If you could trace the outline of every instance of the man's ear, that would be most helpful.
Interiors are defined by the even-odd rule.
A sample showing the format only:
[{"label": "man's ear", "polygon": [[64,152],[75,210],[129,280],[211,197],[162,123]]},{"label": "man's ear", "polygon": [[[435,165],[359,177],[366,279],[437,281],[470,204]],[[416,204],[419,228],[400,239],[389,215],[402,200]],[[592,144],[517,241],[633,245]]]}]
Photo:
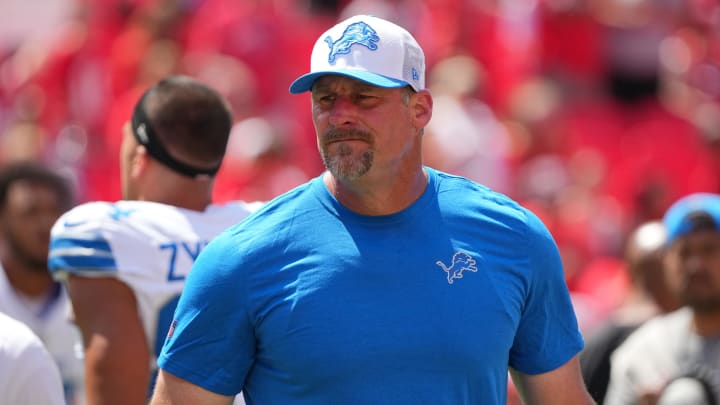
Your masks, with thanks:
[{"label": "man's ear", "polygon": [[419,129],[424,128],[429,122],[432,116],[433,99],[431,93],[426,89],[419,91],[412,96],[411,103],[415,127]]},{"label": "man's ear", "polygon": [[130,173],[132,177],[138,177],[147,170],[149,163],[150,158],[145,147],[141,145],[137,145],[132,158],[131,167]]}]

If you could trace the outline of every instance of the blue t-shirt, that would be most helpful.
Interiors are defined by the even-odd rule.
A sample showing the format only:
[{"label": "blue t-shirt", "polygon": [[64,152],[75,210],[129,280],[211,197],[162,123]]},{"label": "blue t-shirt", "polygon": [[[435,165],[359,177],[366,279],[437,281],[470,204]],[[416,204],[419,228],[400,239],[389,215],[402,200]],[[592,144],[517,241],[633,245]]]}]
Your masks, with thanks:
[{"label": "blue t-shirt", "polygon": [[248,404],[506,404],[508,366],[532,375],[559,368],[582,349],[583,344],[569,296],[557,247],[545,226],[532,213],[506,197],[466,179],[426,168],[429,174],[428,187],[418,200],[400,213],[372,218],[348,211],[329,194],[320,177],[271,201],[249,218],[221,234],[202,251],[191,272],[176,311],[174,324],[158,363],[170,373],[216,393],[232,396],[242,390]]}]

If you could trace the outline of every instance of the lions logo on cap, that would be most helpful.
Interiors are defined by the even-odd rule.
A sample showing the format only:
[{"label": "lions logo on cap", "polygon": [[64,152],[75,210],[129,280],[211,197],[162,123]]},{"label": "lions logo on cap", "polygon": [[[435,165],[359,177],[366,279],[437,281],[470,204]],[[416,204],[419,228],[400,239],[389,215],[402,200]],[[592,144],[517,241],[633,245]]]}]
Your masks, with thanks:
[{"label": "lions logo on cap", "polygon": [[328,63],[334,63],[336,55],[346,54],[350,54],[350,48],[355,44],[359,44],[364,46],[371,50],[375,50],[378,48],[377,43],[380,39],[375,30],[367,24],[363,22],[356,22],[347,26],[342,35],[337,41],[333,41],[332,36],[327,36],[324,41],[328,43],[330,50],[328,58]]}]

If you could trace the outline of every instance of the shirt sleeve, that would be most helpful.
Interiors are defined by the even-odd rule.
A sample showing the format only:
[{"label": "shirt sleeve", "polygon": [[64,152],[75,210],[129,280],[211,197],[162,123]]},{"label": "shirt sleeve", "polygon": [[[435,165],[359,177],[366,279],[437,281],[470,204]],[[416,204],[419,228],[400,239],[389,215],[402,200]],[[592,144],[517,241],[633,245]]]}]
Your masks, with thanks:
[{"label": "shirt sleeve", "polygon": [[56,280],[64,280],[68,274],[76,274],[94,276],[114,276],[117,272],[117,264],[110,244],[112,227],[107,226],[107,221],[111,219],[111,203],[89,203],[77,207],[60,217],[52,227],[48,261],[48,269]]},{"label": "shirt sleeve", "polygon": [[528,254],[528,266],[530,285],[515,339],[510,355],[510,366],[519,371],[528,374],[538,374],[553,370],[564,364],[581,351],[584,344],[571,301],[558,248],[546,227],[535,215],[527,210],[527,234],[524,240],[524,249]]},{"label": "shirt sleeve", "polygon": [[199,255],[188,277],[176,310],[173,322],[158,361],[160,368],[174,375],[220,395],[237,395],[242,389],[245,378],[253,359],[256,343],[246,302],[245,284],[242,278],[243,258],[227,232],[212,241]]}]

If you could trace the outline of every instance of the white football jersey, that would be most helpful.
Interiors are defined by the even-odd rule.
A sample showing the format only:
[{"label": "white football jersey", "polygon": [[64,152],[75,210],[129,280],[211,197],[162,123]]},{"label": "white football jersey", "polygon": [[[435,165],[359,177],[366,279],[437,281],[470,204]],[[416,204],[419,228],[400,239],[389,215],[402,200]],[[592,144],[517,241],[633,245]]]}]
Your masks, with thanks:
[{"label": "white football jersey", "polygon": [[84,404],[83,375],[82,339],[78,327],[69,319],[70,307],[70,302],[64,288],[59,288],[52,292],[51,296],[41,302],[30,303],[29,299],[20,295],[9,282],[4,269],[0,266],[0,312],[23,323],[39,337],[59,368],[61,375],[67,403],[71,405]]},{"label": "white football jersey", "polygon": [[63,387],[59,371],[43,344],[28,326],[0,312],[0,404],[36,404],[59,405],[71,404],[63,395]]},{"label": "white football jersey", "polygon": [[193,263],[202,249],[220,232],[243,219],[261,204],[236,201],[210,206],[203,212],[189,210],[159,203],[144,201],[120,201],[115,203],[103,202],[92,202],[77,206],[60,217],[52,228],[49,258],[49,268],[56,280],[63,280],[70,274],[91,277],[114,277],[128,285],[134,292],[150,350],[153,355],[153,371],[155,367],[155,359],[163,345],[182,288]]}]

